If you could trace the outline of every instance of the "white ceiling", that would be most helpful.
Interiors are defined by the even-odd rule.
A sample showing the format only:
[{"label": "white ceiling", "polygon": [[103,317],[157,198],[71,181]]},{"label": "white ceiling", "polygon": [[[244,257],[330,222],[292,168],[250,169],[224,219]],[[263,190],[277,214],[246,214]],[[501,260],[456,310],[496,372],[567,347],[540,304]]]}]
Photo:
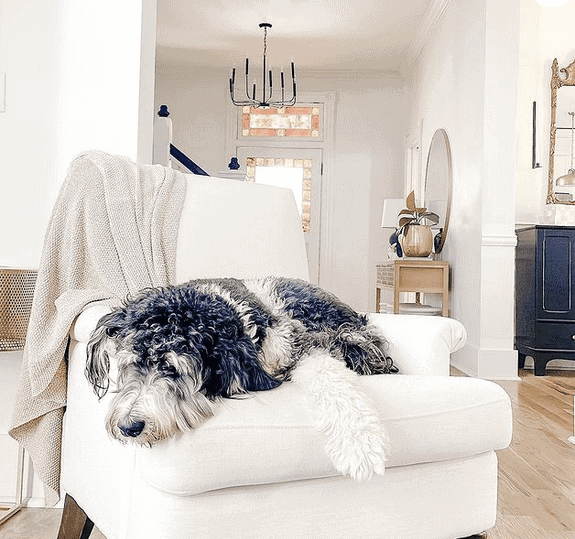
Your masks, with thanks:
[{"label": "white ceiling", "polygon": [[274,67],[285,66],[292,58],[298,69],[400,71],[424,24],[437,0],[180,0],[158,0],[158,61],[166,63],[190,63],[215,66],[238,66],[242,72],[246,55],[254,65],[260,65],[263,46],[263,32],[259,27],[259,22],[270,22],[273,26],[268,32],[268,58]]}]

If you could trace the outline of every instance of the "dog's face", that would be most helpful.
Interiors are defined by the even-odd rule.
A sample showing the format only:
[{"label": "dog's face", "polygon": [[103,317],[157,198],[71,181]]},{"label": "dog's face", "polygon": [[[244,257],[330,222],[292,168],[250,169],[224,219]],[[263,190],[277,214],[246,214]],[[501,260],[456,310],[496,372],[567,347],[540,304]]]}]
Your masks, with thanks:
[{"label": "dog's face", "polygon": [[[134,354],[127,342],[108,336],[107,331],[113,324],[114,317],[103,318],[88,344],[88,357],[86,375],[100,399],[109,391],[111,378],[113,387],[110,391],[115,394],[110,404],[106,420],[106,428],[112,437],[123,443],[131,442],[148,446],[172,436],[178,431],[190,430],[212,415],[212,403],[201,391],[201,369],[199,359],[192,357],[193,351],[185,355],[178,355],[174,352],[156,353],[153,359],[147,358],[143,360]],[[110,355],[117,361],[117,374],[110,376]]]},{"label": "dog's face", "polygon": [[[107,393],[113,379],[115,395],[109,406],[107,429],[113,437],[121,441],[149,445],[171,436],[177,432],[191,429],[213,414],[212,405],[216,399],[276,387],[281,383],[261,366],[255,341],[262,337],[271,318],[262,309],[256,310],[252,304],[235,304],[230,292],[221,296],[218,286],[196,281],[183,286],[145,290],[119,308],[101,318],[88,343],[86,375],[100,399]],[[115,361],[110,366],[110,356]]]}]

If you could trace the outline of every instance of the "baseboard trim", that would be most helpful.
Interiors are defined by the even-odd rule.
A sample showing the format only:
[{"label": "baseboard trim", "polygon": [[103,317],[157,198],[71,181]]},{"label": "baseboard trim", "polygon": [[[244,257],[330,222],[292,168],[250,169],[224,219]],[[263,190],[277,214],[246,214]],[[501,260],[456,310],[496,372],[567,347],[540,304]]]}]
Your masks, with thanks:
[{"label": "baseboard trim", "polygon": [[[46,504],[45,499],[43,496],[35,496],[37,497],[32,497],[25,501],[24,506],[24,507],[33,508],[46,508]],[[57,506],[54,507],[58,507],[58,504]]]},{"label": "baseboard trim", "polygon": [[489,380],[499,380],[520,381],[520,377],[517,375],[518,357],[517,351],[512,349],[482,349],[468,342],[464,349],[452,355],[451,364],[457,369],[469,376]]}]

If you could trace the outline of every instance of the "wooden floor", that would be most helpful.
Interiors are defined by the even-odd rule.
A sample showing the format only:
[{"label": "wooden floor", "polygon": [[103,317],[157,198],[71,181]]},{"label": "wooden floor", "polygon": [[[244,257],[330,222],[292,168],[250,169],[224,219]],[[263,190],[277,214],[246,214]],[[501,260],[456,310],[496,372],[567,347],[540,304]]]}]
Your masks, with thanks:
[{"label": "wooden floor", "polygon": [[[546,377],[534,377],[532,371],[520,371],[521,382],[498,382],[511,396],[514,412],[514,435],[511,447],[499,453],[500,472],[499,491],[499,514],[496,526],[487,532],[486,539],[575,539],[575,447],[566,440],[574,435],[573,398],[575,391],[575,371],[549,371]],[[0,539],[56,539],[61,511],[53,509],[25,509],[0,528]],[[106,539],[96,529],[90,539]],[[453,375],[461,375],[456,370]]]},{"label": "wooden floor", "polygon": [[[28,508],[23,509],[0,527],[0,539],[57,539],[62,510],[58,509]],[[95,528],[90,536],[90,539],[107,539]]]},{"label": "wooden floor", "polygon": [[575,371],[549,371],[545,377],[535,377],[532,371],[520,371],[521,382],[499,382],[512,397],[514,416],[514,428],[513,441],[509,449],[499,452],[499,517],[496,527],[488,532],[487,539],[499,539],[516,538],[575,539],[575,446],[567,440],[574,435],[573,407],[575,390]]},{"label": "wooden floor", "polygon": [[[567,440],[574,435],[573,409],[575,390],[575,371],[558,371],[548,370],[545,377],[535,377],[532,370],[519,370],[520,382],[502,381],[498,382],[511,397],[513,408],[513,441],[508,449],[498,452],[499,462],[498,517],[496,526],[487,532],[485,539],[575,539],[575,446]],[[452,375],[463,375],[453,368]]]}]

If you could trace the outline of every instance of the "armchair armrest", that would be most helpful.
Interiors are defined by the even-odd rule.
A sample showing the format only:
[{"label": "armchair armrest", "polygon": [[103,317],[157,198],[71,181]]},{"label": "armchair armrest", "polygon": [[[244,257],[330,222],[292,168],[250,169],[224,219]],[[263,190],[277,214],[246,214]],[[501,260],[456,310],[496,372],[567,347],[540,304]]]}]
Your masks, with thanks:
[{"label": "armchair armrest", "polygon": [[450,376],[450,355],[464,346],[467,339],[467,333],[464,327],[459,321],[447,317],[375,313],[368,313],[369,321],[379,326],[383,331],[390,344],[389,353],[401,374],[416,375],[441,375]]},{"label": "armchair armrest", "polygon": [[70,337],[78,342],[87,343],[90,337],[91,333],[95,328],[100,318],[112,311],[111,307],[103,305],[98,305],[86,308],[83,312],[79,314],[70,330]]}]

